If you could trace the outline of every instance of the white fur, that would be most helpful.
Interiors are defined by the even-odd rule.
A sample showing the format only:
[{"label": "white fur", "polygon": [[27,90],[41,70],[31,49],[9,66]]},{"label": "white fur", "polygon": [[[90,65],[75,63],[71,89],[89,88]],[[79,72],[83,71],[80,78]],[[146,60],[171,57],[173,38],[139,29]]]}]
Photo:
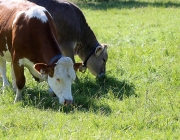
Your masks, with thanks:
[{"label": "white fur", "polygon": [[33,66],[35,66],[33,65],[35,64],[26,58],[22,58],[24,59],[19,59],[19,66],[25,65],[23,66],[27,67],[31,74],[38,78],[39,78],[40,82],[48,80],[47,79],[47,75],[41,74],[36,71]]},{"label": "white fur", "polygon": [[[41,74],[36,71],[33,66],[34,66],[34,63],[25,58],[19,60],[19,66],[23,66],[22,65],[28,68],[31,73],[36,77],[40,79],[40,81],[47,80],[54,93],[56,94],[59,99],[59,103],[63,104],[65,101],[66,100],[73,100],[71,89],[72,82],[75,80],[76,76],[75,72],[73,68],[73,64],[72,60],[68,57],[63,57],[59,59],[54,69],[54,73],[53,77],[47,76],[47,74]],[[5,61],[1,56],[0,58],[0,71],[2,75],[3,79],[3,88],[5,85],[9,85],[9,83],[6,77],[6,66]],[[22,90],[20,90],[16,87],[14,71],[12,70],[13,88],[16,89],[16,95],[15,102],[21,100],[22,96]],[[4,57],[7,58],[7,57],[8,56]]]},{"label": "white fur", "polygon": [[7,61],[10,62],[12,61],[11,55],[9,51],[3,51],[3,55],[2,58]]},{"label": "white fur", "polygon": [[15,23],[18,19],[21,14],[24,13],[29,19],[35,17],[40,20],[44,23],[45,23],[49,20],[48,19],[44,12],[47,11],[44,7],[39,6],[35,6],[31,8],[27,11],[21,11],[17,13],[12,25],[12,27],[13,27]]},{"label": "white fur", "polygon": [[7,41],[7,37],[5,37],[6,43],[6,49],[8,50],[4,51],[3,50],[2,58],[7,61],[10,62],[12,61],[11,55],[8,49]]},{"label": "white fur", "polygon": [[12,29],[14,25],[18,19],[21,14],[25,12],[23,11],[21,11],[17,13],[15,19],[13,20]]},{"label": "white fur", "polygon": [[[10,85],[7,78],[6,73],[6,61],[7,61],[11,62],[12,60],[10,52],[9,52],[7,43],[6,44],[6,48],[7,50],[2,52],[1,56],[2,55],[1,57],[0,55],[0,72],[2,76],[3,80],[3,91],[4,93],[4,88],[5,86],[9,86]],[[7,37],[5,37],[6,41],[7,42]]]},{"label": "white fur", "polygon": [[[74,80],[75,80],[76,76],[75,72],[73,68],[73,63],[71,59],[67,57],[62,57],[64,58],[59,59],[54,69],[54,75],[53,77],[49,77],[48,75],[48,82],[50,86],[54,92],[58,97],[61,104],[65,102],[65,98],[67,100],[73,100],[72,94],[71,91],[71,85]],[[59,79],[60,81],[56,80]]]},{"label": "white fur", "polygon": [[[61,104],[65,102],[65,98],[67,100],[73,100],[71,89],[71,85],[74,80],[75,80],[76,76],[75,72],[73,68],[73,64],[72,60],[68,57],[63,57],[58,60],[54,69],[54,73],[53,77],[47,76],[47,74],[38,73],[33,67],[34,63],[25,58],[19,60],[19,65],[21,66],[23,65],[28,68],[31,73],[36,77],[40,79],[40,81],[47,80],[54,93],[56,94],[59,99],[59,101]],[[40,71],[42,71],[41,69]],[[60,79],[60,83],[59,81]]]},{"label": "white fur", "polygon": [[26,15],[29,19],[35,17],[40,20],[44,23],[46,23],[48,20],[46,14],[43,12],[47,11],[44,7],[38,6],[36,6],[29,9],[29,10],[25,12]]},{"label": "white fur", "polygon": [[0,71],[3,81],[3,91],[4,93],[4,88],[5,86],[9,86],[9,83],[7,79],[6,72],[6,62],[1,56],[0,59]]}]

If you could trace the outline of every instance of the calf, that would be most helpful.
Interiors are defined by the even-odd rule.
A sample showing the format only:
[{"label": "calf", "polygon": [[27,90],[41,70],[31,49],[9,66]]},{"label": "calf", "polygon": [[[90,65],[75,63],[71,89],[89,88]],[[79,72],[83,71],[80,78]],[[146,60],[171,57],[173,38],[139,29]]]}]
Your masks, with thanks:
[{"label": "calf", "polygon": [[71,85],[76,76],[73,67],[73,62],[71,58],[62,56],[60,48],[57,41],[57,30],[51,16],[46,9],[33,3],[27,1],[15,0],[9,0],[3,1],[0,1],[0,65],[0,72],[2,76],[3,80],[3,87],[9,84],[6,77],[6,61],[12,62],[12,70],[13,86],[16,90],[16,95],[14,103],[22,99],[22,90],[25,85],[24,67],[27,67],[32,75],[37,79],[41,81],[47,80],[49,85],[52,89],[54,93],[58,96],[60,103],[72,103],[73,98],[72,97],[71,89]]},{"label": "calf", "polygon": [[[104,75],[106,71],[106,62],[108,58],[107,49],[107,45],[105,45],[99,44],[93,32],[87,23],[85,18],[81,10],[75,5],[73,3],[61,0],[28,0],[44,7],[50,12],[53,17],[58,30],[59,38],[58,38],[61,49],[63,54],[72,58],[73,62],[75,62],[74,55],[78,55],[83,62],[83,63],[82,67],[80,67],[79,71],[85,72],[86,68],[88,68],[92,74],[96,76],[96,77],[100,77]],[[97,23],[98,21],[100,19],[97,19]]]}]

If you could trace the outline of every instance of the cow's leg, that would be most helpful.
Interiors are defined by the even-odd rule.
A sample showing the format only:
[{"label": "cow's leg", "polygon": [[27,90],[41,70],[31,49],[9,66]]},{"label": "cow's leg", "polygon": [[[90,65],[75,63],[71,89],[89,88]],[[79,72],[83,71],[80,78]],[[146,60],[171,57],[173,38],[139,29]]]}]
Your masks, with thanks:
[{"label": "cow's leg", "polygon": [[14,103],[18,102],[22,100],[22,89],[18,89],[17,87],[16,92],[16,96],[14,102]]},{"label": "cow's leg", "polygon": [[22,90],[25,85],[25,81],[24,70],[24,66],[19,66],[18,61],[13,61],[13,65],[14,75],[15,76],[17,89],[16,90],[16,96],[14,102],[15,103],[21,100],[22,100]]},{"label": "cow's leg", "polygon": [[14,72],[13,65],[11,63],[11,70],[12,84],[13,89],[16,93],[17,88],[16,84],[16,80]]},{"label": "cow's leg", "polygon": [[0,58],[0,72],[2,76],[3,82],[3,91],[4,93],[4,88],[5,86],[9,86],[10,85],[7,79],[6,72],[6,62],[1,56]]}]

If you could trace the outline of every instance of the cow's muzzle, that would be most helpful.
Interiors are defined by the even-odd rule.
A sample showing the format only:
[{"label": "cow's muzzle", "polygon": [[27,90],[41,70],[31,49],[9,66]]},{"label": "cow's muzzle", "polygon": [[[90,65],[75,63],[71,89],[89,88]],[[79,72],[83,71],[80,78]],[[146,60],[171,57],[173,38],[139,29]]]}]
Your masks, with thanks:
[{"label": "cow's muzzle", "polygon": [[64,105],[71,105],[73,102],[73,100],[69,100],[65,99]]}]

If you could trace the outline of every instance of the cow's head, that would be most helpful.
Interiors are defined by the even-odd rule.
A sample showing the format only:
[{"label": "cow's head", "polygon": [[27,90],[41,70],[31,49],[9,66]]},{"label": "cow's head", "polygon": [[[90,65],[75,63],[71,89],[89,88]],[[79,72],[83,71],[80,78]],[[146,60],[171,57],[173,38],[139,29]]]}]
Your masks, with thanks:
[{"label": "cow's head", "polygon": [[75,80],[76,76],[75,72],[73,68],[73,64],[72,60],[68,57],[61,57],[55,64],[55,66],[53,66],[42,63],[35,64],[34,67],[41,75],[48,75],[48,83],[51,88],[56,95],[59,99],[59,103],[63,104],[71,104],[73,100],[72,94],[71,91],[71,86],[73,81]]},{"label": "cow's head", "polygon": [[106,62],[108,58],[107,47],[107,45],[103,45],[102,43],[102,45],[98,44],[98,46],[93,50],[88,59],[86,57],[85,63],[84,61],[84,65],[81,66],[79,70],[83,72],[86,68],[87,67],[93,75],[94,75],[98,78],[104,76],[106,71]]}]

